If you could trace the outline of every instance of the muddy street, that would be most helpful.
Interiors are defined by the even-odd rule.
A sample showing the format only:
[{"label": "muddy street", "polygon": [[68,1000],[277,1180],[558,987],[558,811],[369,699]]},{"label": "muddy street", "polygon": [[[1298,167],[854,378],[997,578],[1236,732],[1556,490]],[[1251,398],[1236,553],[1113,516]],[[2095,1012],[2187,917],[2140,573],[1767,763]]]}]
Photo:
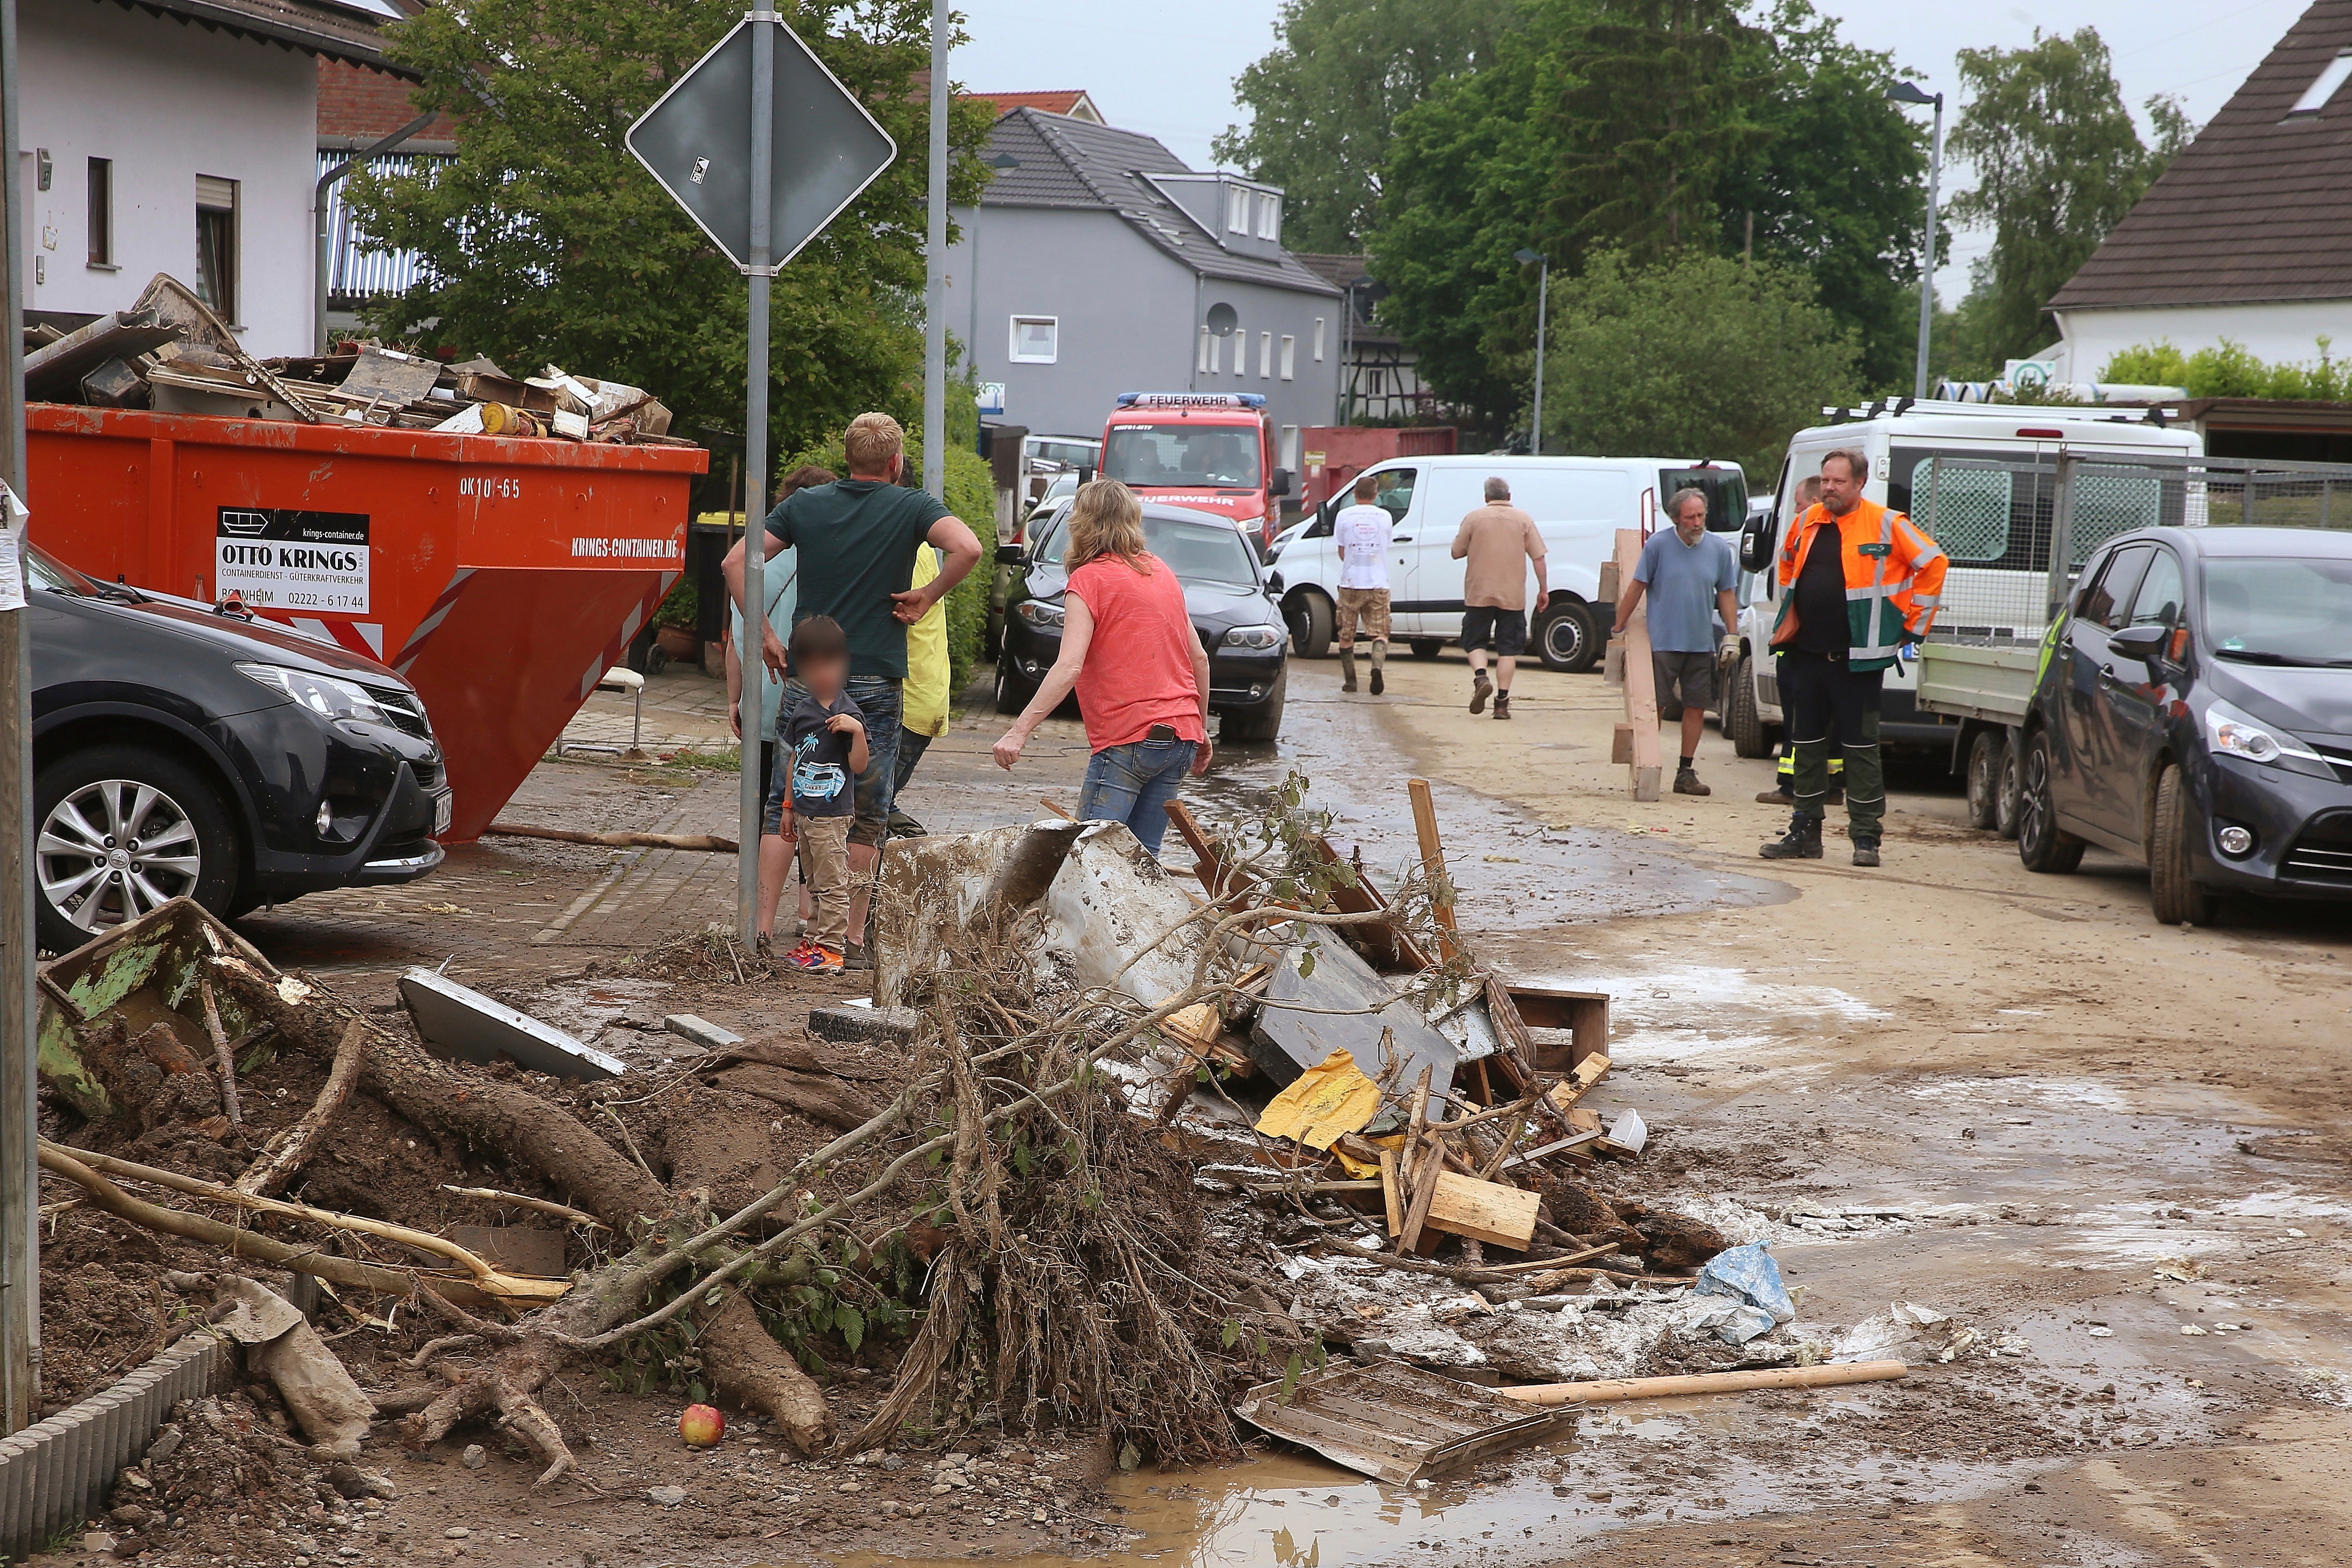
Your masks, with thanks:
[{"label": "muddy street", "polygon": [[[1636,1109],[1651,1138],[1640,1162],[1601,1167],[1616,1191],[1701,1217],[1730,1242],[1769,1241],[1797,1309],[1768,1343],[1780,1363],[1896,1357],[1912,1368],[1904,1382],[1590,1406],[1556,1436],[1429,1482],[1392,1486],[1265,1441],[1234,1463],[1168,1468],[1045,1433],[978,1433],[808,1462],[748,1418],[708,1456],[677,1442],[687,1380],[637,1356],[622,1375],[568,1374],[554,1410],[582,1457],[581,1480],[533,1488],[537,1464],[512,1437],[474,1426],[409,1453],[381,1426],[369,1452],[390,1494],[320,1504],[295,1529],[229,1500],[156,1561],[290,1563],[461,1557],[490,1563],[2313,1563],[2340,1562],[2352,1446],[2352,1355],[2342,1331],[2347,1232],[2344,978],[2352,919],[2326,908],[2238,909],[2209,931],[2156,927],[2139,870],[2093,856],[2075,878],[2033,878],[2007,844],[1962,826],[1960,799],[1931,764],[1897,770],[1882,869],[1850,870],[1841,855],[1794,868],[1753,858],[1786,818],[1751,798],[1770,778],[1709,731],[1698,768],[1716,794],[1638,805],[1607,759],[1619,697],[1597,678],[1522,674],[1510,724],[1466,713],[1467,667],[1456,657],[1391,665],[1387,696],[1341,698],[1331,664],[1299,663],[1279,743],[1228,750],[1190,797],[1203,818],[1251,820],[1294,769],[1376,879],[1393,886],[1417,856],[1403,781],[1431,778],[1465,933],[1517,981],[1609,994],[1611,1071],[1585,1101],[1606,1120]],[[866,981],[753,973],[696,938],[733,917],[731,858],[489,837],[410,889],[328,895],[247,918],[238,929],[278,965],[309,969],[375,1017],[395,1018],[400,971],[421,963],[527,1011],[684,1094],[664,1109],[595,1089],[565,1101],[723,1208],[776,1180],[825,1130],[693,1071],[697,1051],[661,1022],[684,1012],[745,1037],[793,1030]],[[1304,1256],[1283,1265],[1299,1322],[1348,1318],[1360,1359],[1393,1352],[1483,1383],[1683,1370],[1671,1310],[1601,1283],[1566,1300],[1390,1277],[1370,1300]],[[686,731],[642,764],[578,755],[540,765],[506,819],[595,830],[731,833],[735,783]],[[1011,776],[987,755],[1002,722],[982,706],[959,712],[900,803],[935,836],[1025,823],[1076,800],[1085,746],[1075,723],[1050,721]],[[320,1321],[371,1389],[389,1385],[430,1330],[325,1308]],[[201,1265],[179,1254],[152,1260],[70,1215],[58,1251],[93,1291]],[[501,1186],[496,1155],[440,1145],[383,1200],[477,1219],[434,1184]],[[1243,1189],[1204,1163],[1193,1180],[1212,1237],[1264,1248]],[[823,1379],[845,1432],[879,1404],[891,1374],[855,1352]],[[65,1331],[51,1373],[89,1393],[146,1330],[132,1323],[79,1350]],[[852,1047],[833,1066],[869,1092],[896,1071],[887,1047]],[[256,1089],[305,1102],[316,1072],[281,1061]],[[314,1194],[362,1209],[367,1181],[345,1163]],[[696,677],[672,676],[665,712],[692,709]]]}]

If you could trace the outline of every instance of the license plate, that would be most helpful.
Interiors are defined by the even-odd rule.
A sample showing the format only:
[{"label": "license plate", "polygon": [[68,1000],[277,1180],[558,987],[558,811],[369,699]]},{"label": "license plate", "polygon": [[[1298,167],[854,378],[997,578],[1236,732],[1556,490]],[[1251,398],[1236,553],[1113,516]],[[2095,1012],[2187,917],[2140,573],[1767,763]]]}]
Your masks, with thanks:
[{"label": "license plate", "polygon": [[453,818],[453,795],[448,792],[443,792],[436,797],[434,831],[436,836],[449,830]]}]

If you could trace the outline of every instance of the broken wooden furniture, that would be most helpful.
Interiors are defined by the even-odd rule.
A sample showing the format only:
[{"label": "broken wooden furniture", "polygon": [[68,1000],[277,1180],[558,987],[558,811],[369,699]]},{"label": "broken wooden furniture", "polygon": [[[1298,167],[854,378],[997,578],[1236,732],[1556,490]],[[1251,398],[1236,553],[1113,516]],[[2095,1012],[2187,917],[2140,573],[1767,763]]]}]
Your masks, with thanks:
[{"label": "broken wooden furniture", "polygon": [[1258,1428],[1379,1480],[1399,1485],[1433,1479],[1503,1452],[1546,1437],[1574,1420],[1573,1409],[1515,1404],[1486,1389],[1451,1380],[1398,1361],[1366,1366],[1342,1366],[1297,1379],[1294,1384],[1270,1383],[1252,1388],[1235,1413]]}]

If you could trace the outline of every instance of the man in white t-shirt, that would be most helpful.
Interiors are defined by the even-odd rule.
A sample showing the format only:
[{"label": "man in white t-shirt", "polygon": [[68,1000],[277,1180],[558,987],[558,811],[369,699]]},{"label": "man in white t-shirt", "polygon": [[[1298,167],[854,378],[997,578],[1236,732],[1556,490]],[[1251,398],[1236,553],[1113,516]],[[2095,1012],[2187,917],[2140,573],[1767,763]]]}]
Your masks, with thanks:
[{"label": "man in white t-shirt", "polygon": [[1338,588],[1337,642],[1346,693],[1359,689],[1352,649],[1360,623],[1370,639],[1370,692],[1378,696],[1384,691],[1383,666],[1390,635],[1391,605],[1388,552],[1392,542],[1393,520],[1388,510],[1372,503],[1377,491],[1377,477],[1365,473],[1354,482],[1354,504],[1339,510],[1333,521],[1333,535],[1341,561]]}]

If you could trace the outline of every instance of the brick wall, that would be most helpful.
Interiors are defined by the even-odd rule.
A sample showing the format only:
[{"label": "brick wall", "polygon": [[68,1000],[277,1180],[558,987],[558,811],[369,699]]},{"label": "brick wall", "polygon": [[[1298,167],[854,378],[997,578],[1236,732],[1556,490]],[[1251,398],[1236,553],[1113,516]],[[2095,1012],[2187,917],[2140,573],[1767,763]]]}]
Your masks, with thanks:
[{"label": "brick wall", "polygon": [[[399,129],[421,112],[410,99],[411,84],[395,77],[320,58],[318,61],[318,134],[322,138],[341,137],[371,142]],[[416,135],[422,140],[455,140],[455,123],[445,115]]]}]

